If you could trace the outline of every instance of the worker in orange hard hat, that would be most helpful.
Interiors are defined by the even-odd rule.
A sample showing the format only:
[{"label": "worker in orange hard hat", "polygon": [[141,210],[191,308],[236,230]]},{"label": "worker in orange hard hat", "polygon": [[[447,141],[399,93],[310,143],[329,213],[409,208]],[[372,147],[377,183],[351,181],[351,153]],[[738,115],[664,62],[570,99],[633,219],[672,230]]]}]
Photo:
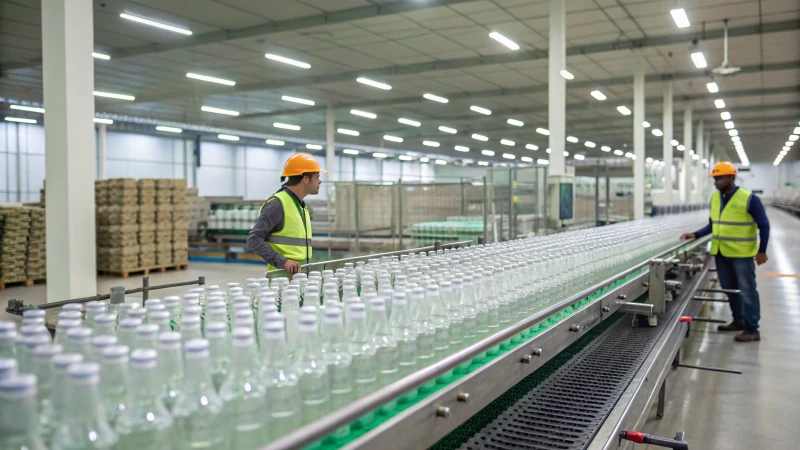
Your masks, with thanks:
[{"label": "worker in orange hard hat", "polygon": [[760,318],[760,300],[756,285],[755,264],[761,265],[769,261],[766,253],[770,226],[764,207],[759,197],[749,191],[735,185],[736,169],[730,162],[720,162],[714,165],[711,172],[717,191],[713,194],[710,205],[710,217],[708,225],[702,229],[693,233],[683,233],[681,239],[690,239],[712,234],[711,247],[711,254],[715,256],[716,267],[721,286],[725,289],[738,289],[741,293],[728,295],[733,318],[732,323],[718,326],[719,331],[743,331],[735,337],[736,341],[748,342],[761,340],[758,325]]},{"label": "worker in orange hard hat", "polygon": [[321,183],[320,173],[326,172],[312,155],[298,152],[287,159],[280,179],[283,184],[280,190],[262,204],[258,220],[250,232],[247,243],[250,250],[264,259],[268,264],[267,270],[282,269],[289,274],[299,273],[301,264],[310,262],[312,254],[311,244],[312,232],[310,216],[304,200],[306,196],[318,194]]}]

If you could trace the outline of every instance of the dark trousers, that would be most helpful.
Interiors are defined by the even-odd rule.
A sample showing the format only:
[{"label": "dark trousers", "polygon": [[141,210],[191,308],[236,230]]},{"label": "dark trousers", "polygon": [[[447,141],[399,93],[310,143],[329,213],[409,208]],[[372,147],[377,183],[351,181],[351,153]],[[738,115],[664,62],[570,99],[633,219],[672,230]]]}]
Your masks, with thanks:
[{"label": "dark trousers", "polygon": [[733,323],[744,328],[744,333],[756,333],[758,329],[758,323],[760,319],[760,299],[757,290],[754,258],[728,258],[718,254],[715,257],[718,276],[722,289],[739,289],[741,294],[728,294],[729,303],[733,316]]}]

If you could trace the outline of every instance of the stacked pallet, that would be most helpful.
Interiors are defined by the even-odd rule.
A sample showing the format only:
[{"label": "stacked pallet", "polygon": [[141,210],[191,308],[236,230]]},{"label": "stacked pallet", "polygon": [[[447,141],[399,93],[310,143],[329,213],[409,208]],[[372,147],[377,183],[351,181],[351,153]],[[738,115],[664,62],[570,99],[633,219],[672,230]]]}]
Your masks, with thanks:
[{"label": "stacked pallet", "polygon": [[0,207],[0,284],[22,282],[27,279],[26,270],[27,249],[31,217],[28,209],[18,206]]},{"label": "stacked pallet", "polygon": [[28,240],[26,263],[26,278],[29,280],[44,280],[46,277],[46,233],[45,229],[46,221],[44,208],[35,207],[28,208],[30,215],[30,228]]},{"label": "stacked pallet", "polygon": [[45,202],[46,194],[45,196],[46,190],[46,180],[43,180],[43,186],[40,190],[40,205],[38,205],[42,208],[45,208]]},{"label": "stacked pallet", "polygon": [[136,221],[139,225],[138,240],[140,244],[139,267],[144,268],[156,267],[156,247],[155,243],[156,231],[156,179],[141,179],[137,181],[138,192],[139,208],[139,213]]},{"label": "stacked pallet", "polygon": [[99,271],[118,272],[127,272],[140,268],[139,257],[140,251],[138,234],[140,225],[136,222],[139,212],[139,195],[136,180],[124,178],[116,179],[100,180],[95,183],[97,229],[96,233],[97,247],[97,266]]},{"label": "stacked pallet", "polygon": [[207,223],[210,212],[210,203],[208,199],[204,197],[199,197],[199,192],[197,188],[187,189],[188,226],[188,234],[190,238],[194,238],[198,237],[199,230],[202,223]]},{"label": "stacked pallet", "polygon": [[156,188],[155,239],[156,252],[155,256],[157,265],[162,266],[169,265],[173,263],[172,246],[173,217],[172,196],[173,179],[156,179]]},{"label": "stacked pallet", "polygon": [[174,264],[188,264],[188,229],[189,223],[188,212],[187,185],[185,179],[174,179],[172,185],[172,252]]}]

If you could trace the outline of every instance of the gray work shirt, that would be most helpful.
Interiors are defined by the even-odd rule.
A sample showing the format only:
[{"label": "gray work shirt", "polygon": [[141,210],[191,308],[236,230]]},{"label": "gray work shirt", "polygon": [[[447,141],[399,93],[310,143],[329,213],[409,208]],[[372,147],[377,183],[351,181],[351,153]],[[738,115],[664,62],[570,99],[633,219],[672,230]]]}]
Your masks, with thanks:
[{"label": "gray work shirt", "polygon": [[[247,242],[248,249],[262,258],[269,264],[279,269],[283,269],[286,262],[287,258],[282,255],[271,247],[266,241],[267,236],[282,229],[284,224],[284,214],[281,201],[277,200],[265,204],[261,211],[257,222],[251,230],[248,237]],[[285,191],[296,198],[295,194],[286,188]],[[305,207],[304,202],[300,201],[301,206]]]}]

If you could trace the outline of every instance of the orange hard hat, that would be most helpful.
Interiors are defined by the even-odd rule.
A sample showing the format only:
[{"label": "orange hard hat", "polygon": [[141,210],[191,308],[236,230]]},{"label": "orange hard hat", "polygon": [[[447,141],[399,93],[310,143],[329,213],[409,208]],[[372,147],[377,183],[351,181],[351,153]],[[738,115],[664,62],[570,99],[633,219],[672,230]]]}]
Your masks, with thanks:
[{"label": "orange hard hat", "polygon": [[710,176],[713,177],[728,175],[736,175],[737,171],[732,163],[725,161],[719,162],[714,165]]},{"label": "orange hard hat", "polygon": [[286,162],[281,176],[284,177],[297,176],[306,173],[313,173],[328,172],[324,169],[322,169],[319,163],[314,156],[304,153],[297,153],[288,158]]}]

